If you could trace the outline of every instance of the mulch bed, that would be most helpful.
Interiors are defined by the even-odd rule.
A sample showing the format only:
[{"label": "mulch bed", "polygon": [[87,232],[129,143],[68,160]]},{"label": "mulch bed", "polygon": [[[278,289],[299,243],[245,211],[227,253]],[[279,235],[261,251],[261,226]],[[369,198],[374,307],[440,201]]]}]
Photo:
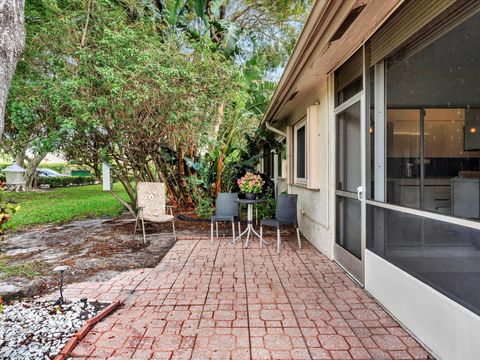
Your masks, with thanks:
[{"label": "mulch bed", "polygon": [[[76,221],[60,226],[43,226],[10,235],[0,245],[0,257],[10,265],[34,264],[39,273],[32,279],[20,275],[7,278],[0,278],[0,294],[6,301],[26,297],[34,297],[56,290],[59,284],[59,276],[51,271],[58,265],[68,265],[71,269],[67,277],[67,283],[89,280],[105,281],[126,270],[155,267],[174,244],[171,223],[158,224],[146,222],[147,244],[143,243],[141,231],[133,237],[134,220],[130,214],[113,219],[99,219]],[[178,236],[209,235],[210,224],[202,221],[191,221],[198,218],[193,214],[186,213],[187,221],[176,219],[175,223]]]}]

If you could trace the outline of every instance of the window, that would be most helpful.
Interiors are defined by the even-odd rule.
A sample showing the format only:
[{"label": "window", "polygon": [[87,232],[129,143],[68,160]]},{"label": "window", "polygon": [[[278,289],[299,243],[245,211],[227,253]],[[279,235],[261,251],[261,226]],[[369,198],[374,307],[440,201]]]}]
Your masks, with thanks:
[{"label": "window", "polygon": [[277,156],[277,176],[278,178],[282,178],[282,153],[278,153]]},{"label": "window", "polygon": [[283,178],[283,163],[285,159],[286,161],[286,151],[285,140],[282,140],[281,143],[281,147],[278,151],[277,156],[277,177],[279,178]]},{"label": "window", "polygon": [[449,32],[419,50],[416,45],[412,51],[403,50],[386,61],[387,96],[387,202],[470,219],[480,219],[480,128],[480,50],[480,14],[476,14]]},{"label": "window", "polygon": [[307,156],[306,152],[307,148],[306,126],[306,122],[304,119],[299,125],[295,126],[295,132],[294,130],[295,137],[294,141],[295,145],[295,183],[299,183],[301,184],[306,183],[307,177]]},{"label": "window", "polygon": [[270,145],[266,144],[263,148],[263,173],[267,175],[268,177],[273,178],[274,176],[274,153],[271,149]]}]

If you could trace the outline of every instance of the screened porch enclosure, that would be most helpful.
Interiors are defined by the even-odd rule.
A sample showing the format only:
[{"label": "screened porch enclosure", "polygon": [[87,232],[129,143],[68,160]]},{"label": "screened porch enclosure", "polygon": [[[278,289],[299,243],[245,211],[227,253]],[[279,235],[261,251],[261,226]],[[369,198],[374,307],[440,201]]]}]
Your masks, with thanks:
[{"label": "screened porch enclosure", "polygon": [[[371,157],[368,179],[370,193],[367,208],[367,248],[480,316],[480,202],[480,31],[479,5],[469,3],[463,7],[458,4],[454,18],[446,19],[446,15],[430,23],[422,30],[413,35],[393,53],[371,67],[371,115],[369,140]],[[383,117],[377,114],[380,107],[385,109]]]}]

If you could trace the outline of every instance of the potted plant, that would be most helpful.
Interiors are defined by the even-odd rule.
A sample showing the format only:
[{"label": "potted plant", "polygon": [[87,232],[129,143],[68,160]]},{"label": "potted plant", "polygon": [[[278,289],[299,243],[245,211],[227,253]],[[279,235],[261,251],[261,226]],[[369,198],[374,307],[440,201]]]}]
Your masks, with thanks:
[{"label": "potted plant", "polygon": [[254,200],[258,194],[262,193],[263,186],[265,182],[262,179],[260,175],[256,175],[248,171],[244,176],[237,180],[237,183],[241,191],[241,192],[245,194],[245,199],[250,200]]}]

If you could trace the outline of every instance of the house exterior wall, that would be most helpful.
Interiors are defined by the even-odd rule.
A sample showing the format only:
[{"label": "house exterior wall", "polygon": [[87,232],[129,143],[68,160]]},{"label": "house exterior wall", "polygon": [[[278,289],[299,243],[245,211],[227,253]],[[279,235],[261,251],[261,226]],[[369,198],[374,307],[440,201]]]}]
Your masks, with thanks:
[{"label": "house exterior wall", "polygon": [[[306,184],[296,184],[293,177],[289,176],[288,171],[292,171],[295,154],[289,154],[285,162],[290,161],[289,167],[285,164],[282,179],[276,178],[278,193],[285,191],[298,195],[298,218],[300,230],[304,237],[329,258],[333,260],[334,226],[334,214],[335,210],[334,203],[334,171],[332,167],[335,163],[331,140],[334,136],[334,120],[332,113],[333,100],[330,95],[329,81],[326,77],[323,82],[319,83],[311,104],[304,108],[300,109],[288,120],[289,124],[295,125],[295,120],[304,119],[308,106],[318,104],[320,108],[320,115],[318,119],[318,144],[310,149],[315,149],[311,156],[310,166],[317,166],[321,169],[316,180],[318,189],[308,189]],[[293,141],[293,136],[289,135],[287,139],[287,148],[291,148]],[[282,131],[287,132],[287,128],[283,126]]]},{"label": "house exterior wall", "polygon": [[[302,100],[297,99],[298,106],[291,111],[287,117],[278,119],[279,129],[287,133],[288,163],[289,175],[284,171],[282,179],[277,179],[277,186],[280,192],[288,188],[289,193],[298,194],[298,216],[300,229],[304,237],[332,260],[334,259],[336,224],[336,143],[336,122],[334,114],[333,74],[327,74]],[[445,295],[432,285],[414,276],[388,260],[368,250],[364,250],[365,287],[390,313],[432,351],[437,359],[477,359],[480,350],[477,339],[480,328],[480,316]],[[295,152],[293,126],[304,118],[308,107],[316,104],[320,105],[319,130],[319,142],[309,156],[314,159],[313,163],[321,169],[319,174],[318,189],[308,189],[306,184],[296,184],[292,173],[295,161]],[[441,221],[455,225],[461,225],[462,221],[451,216],[450,219],[438,219],[438,215],[430,216],[420,209],[417,214],[410,214],[424,220],[428,218],[438,220],[438,228],[442,226]],[[364,202],[372,209],[387,199],[372,199],[368,197]],[[421,256],[410,259],[414,263],[423,263],[427,267],[427,261]],[[438,261],[439,273],[447,266],[445,262]],[[480,231],[480,227],[471,225],[465,229]],[[360,47],[362,43],[352,44],[351,52]],[[398,224],[393,224],[400,234],[403,228]]]}]

